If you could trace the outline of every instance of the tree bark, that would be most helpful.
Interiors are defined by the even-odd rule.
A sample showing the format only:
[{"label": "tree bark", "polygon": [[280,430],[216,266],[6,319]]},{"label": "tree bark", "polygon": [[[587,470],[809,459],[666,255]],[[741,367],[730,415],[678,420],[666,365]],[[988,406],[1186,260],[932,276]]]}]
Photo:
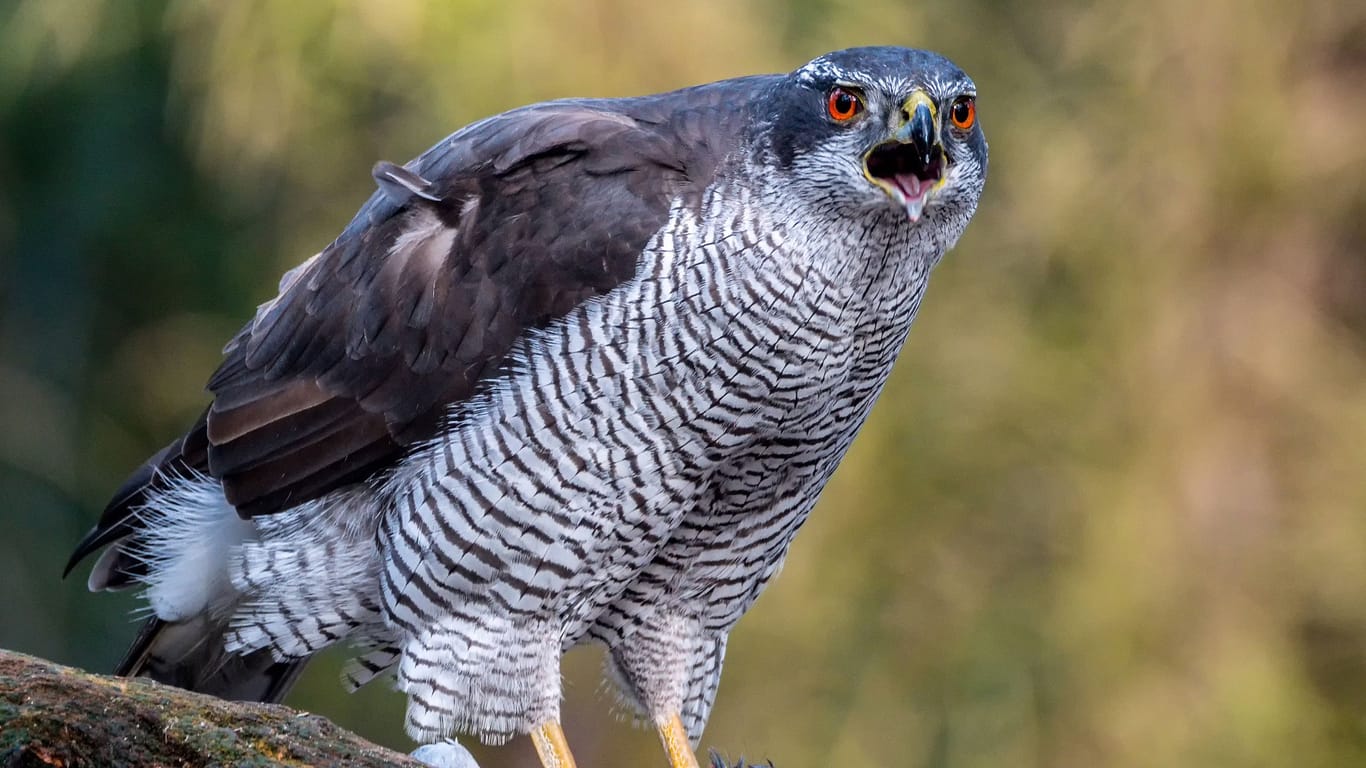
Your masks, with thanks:
[{"label": "tree bark", "polygon": [[275,705],[231,702],[146,681],[91,674],[29,656],[0,650],[0,768],[143,766],[159,768],[193,768],[199,766],[343,766],[347,767],[422,766],[411,758],[365,741],[322,717]]}]

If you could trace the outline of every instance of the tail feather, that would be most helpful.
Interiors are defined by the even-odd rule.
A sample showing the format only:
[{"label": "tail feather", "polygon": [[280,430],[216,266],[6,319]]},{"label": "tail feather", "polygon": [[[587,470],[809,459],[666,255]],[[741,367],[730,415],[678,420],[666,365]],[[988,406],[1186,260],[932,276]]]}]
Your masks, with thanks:
[{"label": "tail feather", "polygon": [[[191,430],[156,453],[128,477],[107,505],[98,522],[76,546],[63,571],[64,579],[81,560],[103,547],[138,531],[145,523],[136,512],[147,503],[150,497],[181,480],[206,473],[208,469],[206,422],[207,408]],[[126,567],[127,582],[146,574],[146,564],[130,559],[120,565]]]},{"label": "tail feather", "polygon": [[168,622],[158,618],[148,620],[114,673],[121,676],[149,678],[165,684],[230,700],[280,703],[296,682],[308,658],[278,662],[265,648],[242,655],[227,652],[224,647],[225,625],[212,621],[206,617],[197,617],[186,621]]}]

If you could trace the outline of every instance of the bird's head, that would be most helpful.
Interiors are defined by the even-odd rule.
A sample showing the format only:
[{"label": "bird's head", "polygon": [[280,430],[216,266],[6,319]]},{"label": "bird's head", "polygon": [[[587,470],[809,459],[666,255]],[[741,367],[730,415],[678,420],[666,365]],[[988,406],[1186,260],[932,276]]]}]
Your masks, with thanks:
[{"label": "bird's head", "polygon": [[965,223],[974,211],[986,179],[987,146],[977,113],[974,81],[950,61],[933,52],[893,47],[845,49],[819,57],[783,78],[770,93],[758,116],[756,142],[763,163],[776,167],[782,183],[821,207],[833,207],[846,216],[895,207],[911,225],[924,218]]}]

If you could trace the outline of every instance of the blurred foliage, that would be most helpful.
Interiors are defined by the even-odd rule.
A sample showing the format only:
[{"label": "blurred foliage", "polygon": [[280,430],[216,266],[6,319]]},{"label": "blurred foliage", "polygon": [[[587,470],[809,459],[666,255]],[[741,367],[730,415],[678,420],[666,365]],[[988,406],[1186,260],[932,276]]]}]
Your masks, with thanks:
[{"label": "blurred foliage", "polygon": [[[552,96],[637,94],[751,72],[787,70],[828,49],[891,42],[943,51],[975,77],[992,152],[991,182],[975,223],[942,267],[887,393],[793,549],[786,571],[732,637],[725,681],[704,743],[783,766],[1340,766],[1366,763],[1366,117],[1366,3],[1109,0],[1039,4],[998,0],[764,0],[652,4],[410,0],[325,2],[13,0],[0,5],[0,570],[5,606],[0,645],[95,669],[110,668],[131,637],[132,595],[92,596],[57,575],[69,549],[125,473],[195,417],[221,344],[273,290],[279,273],[331,240],[370,190],[375,159],[406,160],[464,122]],[[567,660],[566,727],[583,765],[662,764],[653,735],[616,722],[598,684],[598,655],[580,650]],[[401,698],[380,684],[348,698],[336,684],[336,653],[317,662],[291,701],[402,749]],[[479,752],[487,767],[534,764],[528,745]]]}]

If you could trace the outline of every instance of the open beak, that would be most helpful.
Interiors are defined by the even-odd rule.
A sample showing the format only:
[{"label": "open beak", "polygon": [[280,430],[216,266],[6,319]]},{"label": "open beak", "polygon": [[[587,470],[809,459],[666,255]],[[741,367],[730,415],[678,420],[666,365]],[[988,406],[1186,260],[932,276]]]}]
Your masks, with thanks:
[{"label": "open beak", "polygon": [[944,183],[946,158],[938,133],[935,105],[924,92],[917,90],[907,100],[900,111],[901,121],[893,130],[889,139],[873,147],[864,155],[864,171],[867,178],[882,189],[899,205],[905,209],[912,222],[918,221],[931,197]]}]

